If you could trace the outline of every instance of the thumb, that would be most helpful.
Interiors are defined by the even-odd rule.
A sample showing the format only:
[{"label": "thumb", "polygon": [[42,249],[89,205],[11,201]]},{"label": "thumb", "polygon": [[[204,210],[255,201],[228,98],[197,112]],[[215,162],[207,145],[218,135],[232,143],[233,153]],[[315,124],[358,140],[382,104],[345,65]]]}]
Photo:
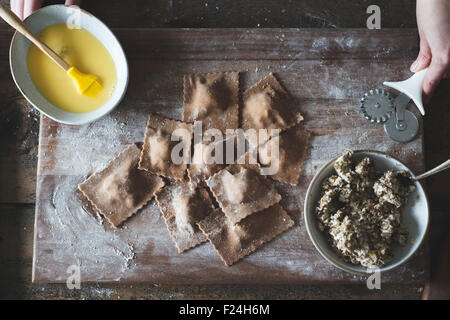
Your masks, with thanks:
[{"label": "thumb", "polygon": [[35,0],[33,1],[25,1],[24,4],[24,18],[25,18],[35,11],[39,9],[42,5],[43,0]]},{"label": "thumb", "polygon": [[421,41],[420,44],[420,51],[418,56],[409,69],[413,72],[417,72],[429,66],[431,61],[432,53],[431,55],[431,50],[427,42],[425,41]]},{"label": "thumb", "polygon": [[81,1],[82,0],[66,0],[65,3],[66,6],[76,5],[79,6]]}]

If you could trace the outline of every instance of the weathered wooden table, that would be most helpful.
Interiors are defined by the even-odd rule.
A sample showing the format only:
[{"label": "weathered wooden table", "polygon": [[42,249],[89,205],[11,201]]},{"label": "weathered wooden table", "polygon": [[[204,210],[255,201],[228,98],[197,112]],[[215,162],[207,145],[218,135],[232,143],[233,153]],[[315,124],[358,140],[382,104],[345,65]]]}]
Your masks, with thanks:
[{"label": "weathered wooden table", "polygon": [[[387,284],[379,291],[370,291],[362,284],[358,283],[338,286],[288,285],[267,286],[247,285],[210,286],[108,285],[91,284],[83,286],[81,290],[68,291],[64,285],[31,285],[32,238],[35,194],[37,140],[39,117],[33,109],[29,108],[15,87],[9,73],[7,49],[12,33],[4,24],[0,24],[0,82],[2,86],[0,130],[1,134],[0,165],[0,210],[0,267],[1,297],[48,298],[245,298],[365,298],[387,297],[420,298],[425,290],[421,283],[410,283],[400,286]],[[128,1],[126,6],[118,2],[97,1],[85,4],[86,9],[90,10],[112,27],[259,27],[303,27],[307,26],[344,27],[365,27],[365,4],[356,5],[350,2],[337,8],[332,1],[300,1],[296,4],[288,1],[247,1],[245,7],[238,10],[235,3],[226,1],[208,1],[208,6],[203,3],[181,3],[169,1],[152,1],[152,8],[139,8],[139,1]],[[443,83],[429,108],[430,112],[425,119],[425,157],[429,168],[447,158],[449,153],[449,98],[449,83]],[[444,229],[438,227],[448,222],[448,191],[442,188],[449,179],[448,173],[430,179],[428,188],[433,208],[431,232],[432,280],[439,276],[440,268],[446,268],[441,253],[446,251],[449,241]],[[407,6],[398,2],[384,2],[386,9],[386,26],[393,27],[405,26],[414,27],[414,1],[407,1]],[[432,286],[432,297],[440,286]],[[426,287],[425,296],[430,293]]]},{"label": "weathered wooden table", "polygon": [[[416,31],[412,29],[393,29],[374,32],[366,29],[217,29],[140,29],[138,34],[127,29],[115,29],[128,57],[131,78],[127,94],[117,109],[98,121],[82,126],[61,125],[45,117],[41,118],[38,164],[33,280],[40,282],[65,282],[69,265],[80,266],[82,281],[196,284],[246,284],[315,283],[364,284],[367,277],[343,272],[332,266],[317,252],[309,238],[302,217],[304,199],[308,185],[318,168],[347,149],[372,149],[385,152],[402,160],[415,172],[423,172],[424,166],[422,129],[414,141],[404,144],[397,143],[387,137],[382,126],[368,122],[359,114],[358,103],[362,93],[382,83],[387,74],[396,81],[408,76],[408,63],[417,51]],[[297,222],[296,226],[236,265],[226,268],[210,245],[203,245],[179,255],[169,237],[156,203],[152,202],[117,230],[101,226],[84,211],[76,193],[77,186],[89,175],[98,170],[130,143],[142,141],[148,113],[154,113],[181,120],[183,74],[215,72],[239,69],[241,91],[246,89],[270,72],[274,72],[296,101],[295,106],[305,117],[304,125],[312,134],[299,185],[295,187],[281,183],[275,184],[283,197],[282,205]],[[411,262],[383,276],[384,283],[425,285],[428,280],[428,251],[425,245]]]}]

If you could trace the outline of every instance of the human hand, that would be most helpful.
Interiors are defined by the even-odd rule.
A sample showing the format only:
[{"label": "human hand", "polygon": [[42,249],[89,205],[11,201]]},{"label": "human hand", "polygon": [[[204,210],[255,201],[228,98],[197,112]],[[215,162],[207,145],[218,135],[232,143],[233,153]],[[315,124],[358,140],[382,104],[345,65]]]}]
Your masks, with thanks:
[{"label": "human hand", "polygon": [[[38,9],[42,7],[43,0],[11,0],[11,8],[14,13],[21,19],[23,20],[24,19],[29,15]],[[65,3],[66,6],[73,5],[78,5],[80,4],[80,0],[66,0]]]},{"label": "human hand", "polygon": [[429,67],[422,86],[424,102],[428,102],[441,79],[450,77],[450,0],[417,0],[417,6],[416,11],[418,28],[420,39],[420,51],[417,58],[410,68],[412,72],[417,72],[429,66]]}]

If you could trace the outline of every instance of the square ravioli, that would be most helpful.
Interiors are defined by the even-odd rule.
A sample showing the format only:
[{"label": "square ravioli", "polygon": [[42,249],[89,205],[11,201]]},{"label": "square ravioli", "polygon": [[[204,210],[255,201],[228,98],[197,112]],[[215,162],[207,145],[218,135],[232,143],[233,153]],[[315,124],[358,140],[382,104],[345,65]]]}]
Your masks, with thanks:
[{"label": "square ravioli", "polygon": [[183,121],[187,122],[202,121],[203,131],[213,128],[219,130],[223,133],[226,133],[226,129],[236,129],[239,125],[239,106],[238,108],[239,99],[238,95],[239,91],[239,72],[219,72],[216,73],[184,75],[184,90]]},{"label": "square ravioli", "polygon": [[243,98],[242,119],[242,128],[246,130],[249,129],[278,129],[283,130],[293,126],[304,120],[300,113],[295,111],[294,101],[277,80],[273,74],[269,74],[264,78],[244,92]]},{"label": "square ravioli", "polygon": [[[278,137],[273,137],[267,142],[259,147],[259,161],[263,167],[263,170],[269,166],[276,172],[272,174],[267,173],[272,179],[293,185],[298,185],[303,163],[305,158],[311,135],[310,132],[301,128],[295,127],[281,133]],[[274,146],[274,150],[277,150],[276,143],[278,143],[278,150],[272,155],[272,146]]]},{"label": "square ravioli", "polygon": [[246,153],[246,142],[244,134],[233,134],[230,136],[225,137],[227,138],[211,141],[206,139],[194,145],[192,160],[188,168],[188,175],[191,182],[195,185],[205,185],[205,181],[215,173],[226,167],[227,165],[236,163],[237,157]]},{"label": "square ravioli", "polygon": [[163,216],[168,230],[172,239],[180,253],[196,246],[206,241],[206,236],[201,232],[196,223],[203,219],[214,210],[211,197],[206,189],[202,188],[197,188],[188,182],[178,181],[164,187],[156,196],[157,203]]},{"label": "square ravioli", "polygon": [[[139,169],[148,171],[152,173],[176,180],[183,180],[185,176],[187,165],[189,161],[191,144],[193,129],[193,125],[165,118],[156,115],[150,114],[148,118],[144,141],[139,163]],[[174,147],[176,158],[172,157]]]},{"label": "square ravioli", "polygon": [[116,228],[119,226],[152,199],[156,192],[160,190],[164,185],[162,178],[158,176],[137,168],[141,150],[136,144],[132,144],[115,157],[108,165],[105,169],[92,175],[77,187],[83,194],[102,215]]},{"label": "square ravioli", "polygon": [[[223,151],[223,145],[219,145],[219,143],[223,143],[223,141],[218,142],[209,142],[211,143],[204,142],[198,143],[194,145],[192,161],[189,165],[188,170],[189,181],[195,185],[200,185],[204,184],[206,179],[207,179],[213,174],[227,166],[224,160],[225,155]],[[217,147],[221,149],[222,154],[217,157],[215,151]]]},{"label": "square ravioli", "polygon": [[251,215],[236,224],[231,223],[220,209],[216,210],[197,224],[218,253],[225,264],[229,266],[235,263],[256,250],[294,225],[293,221],[290,217],[280,205],[278,204]]},{"label": "square ravioli", "polygon": [[255,165],[239,165],[235,164],[227,167],[215,174],[207,180],[207,184],[210,188],[219,205],[232,224],[236,223],[248,216],[254,213],[262,210],[277,203],[281,200],[281,196],[277,191],[272,181],[259,174],[259,166]]}]

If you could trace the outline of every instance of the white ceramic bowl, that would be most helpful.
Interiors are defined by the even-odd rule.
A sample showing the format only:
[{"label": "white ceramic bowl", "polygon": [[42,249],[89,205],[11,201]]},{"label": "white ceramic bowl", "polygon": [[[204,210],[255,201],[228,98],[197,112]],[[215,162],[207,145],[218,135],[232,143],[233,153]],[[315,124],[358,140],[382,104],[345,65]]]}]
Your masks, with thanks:
[{"label": "white ceramic bowl", "polygon": [[27,55],[30,43],[24,36],[16,32],[12,40],[10,51],[10,64],[12,75],[17,86],[26,99],[37,109],[50,118],[56,121],[67,124],[79,125],[91,122],[107,114],[117,106],[125,94],[129,77],[127,60],[123,50],[117,39],[108,27],[95,17],[86,11],[71,7],[67,7],[63,5],[51,5],[43,8],[35,12],[23,21],[31,31],[36,34],[48,26],[59,23],[65,23],[68,21],[74,21],[75,14],[79,14],[79,21],[82,28],[88,31],[98,39],[108,51],[115,63],[117,78],[116,86],[111,96],[104,105],[93,111],[86,113],[73,113],[61,110],[45,99],[35,86],[29,74],[27,63]]},{"label": "white ceramic bowl", "polygon": [[[427,231],[429,220],[429,209],[427,197],[421,183],[415,182],[416,190],[410,195],[402,214],[402,221],[409,233],[408,239],[405,246],[398,245],[394,245],[392,261],[380,268],[381,272],[390,270],[397,267],[407,261],[416,251],[420,246],[424,238]],[[320,197],[321,193],[321,185],[324,180],[335,173],[333,165],[337,157],[326,164],[320,169],[311,182],[305,197],[304,216],[307,231],[314,245],[323,257],[340,269],[357,274],[373,273],[373,271],[359,265],[347,263],[334,252],[329,243],[326,234],[319,230],[315,213],[315,208]],[[377,171],[383,172],[389,169],[411,171],[401,162],[389,156],[379,152],[373,151],[355,151],[352,158],[353,162],[356,163],[366,157],[372,158]]]}]

